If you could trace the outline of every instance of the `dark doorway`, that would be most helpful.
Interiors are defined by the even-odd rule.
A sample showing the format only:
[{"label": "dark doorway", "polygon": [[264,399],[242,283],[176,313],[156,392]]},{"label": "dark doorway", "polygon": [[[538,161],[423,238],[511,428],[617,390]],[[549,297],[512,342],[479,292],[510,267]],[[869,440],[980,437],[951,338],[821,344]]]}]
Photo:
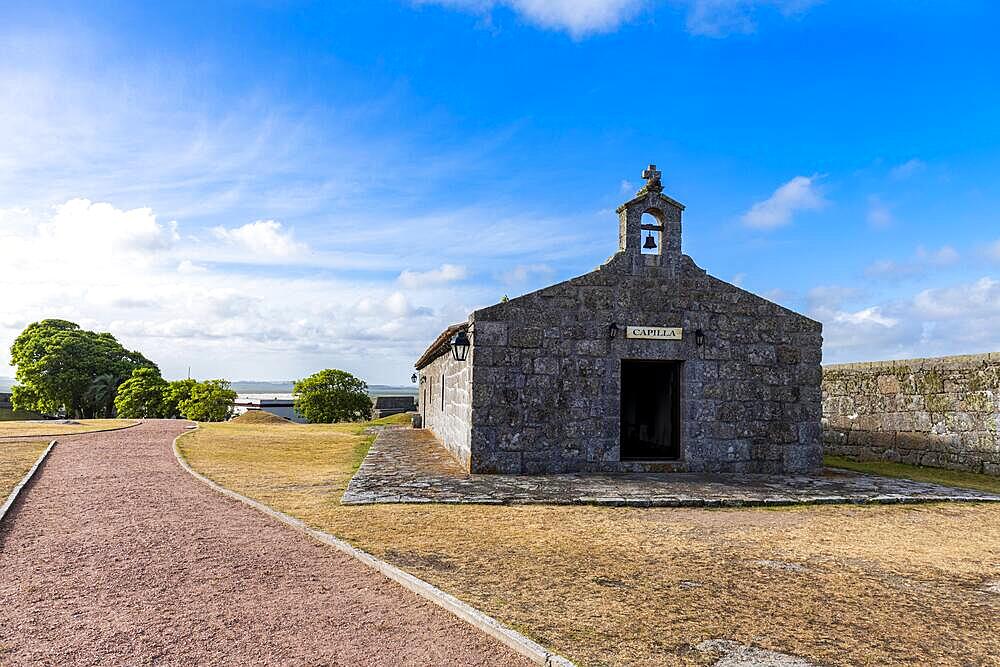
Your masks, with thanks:
[{"label": "dark doorway", "polygon": [[623,360],[621,371],[621,424],[620,439],[622,460],[677,459],[680,455],[680,394],[681,362],[631,361]]}]

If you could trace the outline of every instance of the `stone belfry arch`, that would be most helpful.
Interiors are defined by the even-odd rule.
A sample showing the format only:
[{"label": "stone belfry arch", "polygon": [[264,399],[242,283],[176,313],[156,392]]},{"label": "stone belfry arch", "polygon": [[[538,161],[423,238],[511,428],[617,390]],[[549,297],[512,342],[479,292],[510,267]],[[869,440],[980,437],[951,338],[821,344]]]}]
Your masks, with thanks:
[{"label": "stone belfry arch", "polygon": [[[682,255],[681,240],[682,236],[681,219],[684,205],[663,194],[660,171],[651,163],[641,174],[646,182],[632,199],[621,205],[617,210],[619,217],[619,251],[629,258],[631,266],[637,271],[646,266],[659,266],[667,269],[672,273],[678,270]],[[642,254],[643,231],[659,231],[658,253],[654,254]],[[657,221],[653,226],[643,225],[642,216],[648,214]]]}]

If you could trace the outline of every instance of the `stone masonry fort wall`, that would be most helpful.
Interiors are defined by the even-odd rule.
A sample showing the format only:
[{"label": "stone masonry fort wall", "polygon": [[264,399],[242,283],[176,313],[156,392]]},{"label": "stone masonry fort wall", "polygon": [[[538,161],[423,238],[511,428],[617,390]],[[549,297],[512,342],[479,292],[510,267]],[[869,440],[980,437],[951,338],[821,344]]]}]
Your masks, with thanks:
[{"label": "stone masonry fort wall", "polygon": [[829,454],[860,460],[890,461],[1000,475],[1000,436],[997,431],[1000,420],[1000,353],[976,355],[835,365],[825,366],[823,373],[823,416],[825,452]]},{"label": "stone masonry fort wall", "polygon": [[419,410],[423,419],[423,426],[432,430],[451,453],[466,469],[470,469],[471,461],[470,437],[471,409],[470,391],[474,349],[466,362],[456,362],[450,353],[440,355],[421,370],[421,384],[419,388]]}]

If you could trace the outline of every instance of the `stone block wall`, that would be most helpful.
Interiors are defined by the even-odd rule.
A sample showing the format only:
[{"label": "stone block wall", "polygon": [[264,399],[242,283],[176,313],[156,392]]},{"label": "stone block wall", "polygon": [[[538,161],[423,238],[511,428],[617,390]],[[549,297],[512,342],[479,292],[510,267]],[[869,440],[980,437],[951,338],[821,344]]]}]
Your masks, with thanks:
[{"label": "stone block wall", "polygon": [[[471,324],[475,363],[472,393],[472,446],[474,471],[531,474],[549,472],[701,471],[774,473],[815,471],[821,464],[821,324],[708,275],[685,255],[669,266],[636,266],[628,253],[619,253],[597,271],[473,313]],[[633,360],[681,361],[681,458],[675,461],[637,462],[620,460],[621,361]],[[684,338],[679,341],[608,339],[608,324],[684,327]],[[705,331],[705,346],[695,345],[694,330]]]},{"label": "stone block wall", "polygon": [[1000,353],[825,366],[823,373],[823,412],[825,453],[859,460],[879,460],[996,474],[1000,474],[1000,437],[997,432],[1000,419]]},{"label": "stone block wall", "polygon": [[419,410],[423,419],[423,427],[431,429],[465,469],[469,471],[471,464],[471,378],[475,351],[471,350],[466,362],[456,362],[448,350],[442,355],[420,370],[419,399]]}]

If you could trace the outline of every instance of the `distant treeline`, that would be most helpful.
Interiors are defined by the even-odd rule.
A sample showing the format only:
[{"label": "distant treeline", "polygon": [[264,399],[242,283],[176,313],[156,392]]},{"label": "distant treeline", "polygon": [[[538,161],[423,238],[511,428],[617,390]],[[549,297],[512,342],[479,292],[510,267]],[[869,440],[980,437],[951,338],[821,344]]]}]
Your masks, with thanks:
[{"label": "distant treeline", "polygon": [[346,371],[326,369],[295,382],[241,382],[233,384],[223,379],[166,381],[158,366],[138,351],[127,350],[109,333],[88,331],[67,320],[47,319],[29,325],[18,335],[11,348],[11,363],[17,369],[11,399],[13,410],[77,418],[121,417],[126,418],[182,418],[198,421],[222,421],[231,418],[238,393],[295,393],[295,409],[311,422],[358,421],[370,418],[372,409],[370,396],[417,393],[413,387],[370,386]]},{"label": "distant treeline", "polygon": [[109,333],[88,331],[67,320],[47,319],[29,325],[17,337],[11,347],[11,364],[17,367],[11,400],[14,410],[77,418],[124,417],[129,418],[182,417],[199,421],[221,421],[231,416],[236,393],[230,389],[228,381],[219,379],[199,382],[191,379],[168,382],[161,377],[159,367],[139,352],[127,350]]}]

